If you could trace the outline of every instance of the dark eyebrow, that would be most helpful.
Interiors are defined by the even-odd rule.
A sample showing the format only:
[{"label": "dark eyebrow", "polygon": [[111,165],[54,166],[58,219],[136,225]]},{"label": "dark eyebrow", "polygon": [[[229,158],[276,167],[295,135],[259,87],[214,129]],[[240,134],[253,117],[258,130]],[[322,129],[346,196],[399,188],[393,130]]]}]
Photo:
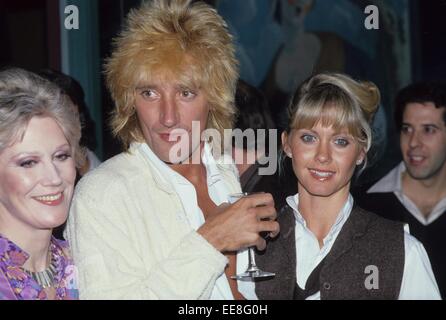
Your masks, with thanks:
[{"label": "dark eyebrow", "polygon": [[[425,124],[421,124],[421,126],[426,127],[433,127],[437,129],[439,129],[439,126],[437,124],[431,123],[423,123]],[[402,126],[408,126],[413,127],[413,125],[408,123],[404,123],[403,121]]]},{"label": "dark eyebrow", "polygon": [[434,124],[427,123],[429,124],[422,124],[423,127],[433,127],[437,129],[439,129],[438,125]]}]

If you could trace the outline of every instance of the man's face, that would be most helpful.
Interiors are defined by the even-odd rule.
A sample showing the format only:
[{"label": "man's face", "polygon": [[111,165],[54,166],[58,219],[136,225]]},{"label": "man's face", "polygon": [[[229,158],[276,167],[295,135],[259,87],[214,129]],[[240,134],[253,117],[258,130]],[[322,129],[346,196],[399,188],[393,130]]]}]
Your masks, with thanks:
[{"label": "man's face", "polygon": [[406,165],[408,174],[414,179],[420,180],[429,179],[440,174],[444,174],[446,170],[446,127],[443,118],[443,114],[446,108],[436,108],[432,102],[425,103],[410,103],[406,105],[403,115],[402,127],[400,135],[400,145],[404,161]]},{"label": "man's face", "polygon": [[[209,111],[208,103],[203,90],[195,88],[190,88],[172,80],[162,80],[158,78],[149,83],[137,87],[135,94],[135,105],[139,123],[145,139],[151,149],[162,161],[175,164],[180,163],[190,158],[193,153],[199,150],[200,139],[192,139],[192,124],[194,120],[200,127],[199,132],[194,133],[200,135],[206,127]],[[181,148],[184,152],[172,154],[172,147],[179,143],[181,144]]]}]

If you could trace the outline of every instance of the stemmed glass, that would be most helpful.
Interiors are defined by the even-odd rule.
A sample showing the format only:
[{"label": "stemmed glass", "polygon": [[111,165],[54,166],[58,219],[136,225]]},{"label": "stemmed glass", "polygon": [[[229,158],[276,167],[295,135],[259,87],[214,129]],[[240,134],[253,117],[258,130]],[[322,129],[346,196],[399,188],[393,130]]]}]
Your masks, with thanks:
[{"label": "stemmed glass", "polygon": [[[237,275],[231,276],[232,279],[248,281],[252,281],[258,278],[274,277],[276,273],[268,272],[264,271],[258,268],[255,261],[255,253],[253,247],[248,247],[248,266],[245,272]],[[228,199],[229,203],[234,203],[240,199],[249,195],[249,193],[243,193],[229,194]]]}]

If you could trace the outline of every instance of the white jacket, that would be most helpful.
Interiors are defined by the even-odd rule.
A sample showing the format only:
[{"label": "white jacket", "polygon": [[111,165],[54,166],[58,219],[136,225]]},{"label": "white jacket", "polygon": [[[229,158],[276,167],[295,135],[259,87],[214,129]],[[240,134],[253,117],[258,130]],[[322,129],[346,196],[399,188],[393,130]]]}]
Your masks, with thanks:
[{"label": "white jacket", "polygon": [[[80,299],[209,299],[217,278],[221,276],[227,263],[227,258],[213,247],[183,220],[186,213],[171,181],[164,177],[144,152],[144,148],[148,148],[146,144],[133,143],[128,152],[120,154],[107,161],[81,179],[76,188],[67,225],[66,236],[70,243],[73,256],[78,269]],[[231,193],[241,192],[235,166],[216,163],[216,167]]]}]

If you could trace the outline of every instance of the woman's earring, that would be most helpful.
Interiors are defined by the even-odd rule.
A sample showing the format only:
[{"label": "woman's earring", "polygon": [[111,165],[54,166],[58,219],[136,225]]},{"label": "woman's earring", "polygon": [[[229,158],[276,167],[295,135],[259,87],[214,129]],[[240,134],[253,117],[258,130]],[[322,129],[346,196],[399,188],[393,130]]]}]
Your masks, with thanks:
[{"label": "woman's earring", "polygon": [[357,160],[356,164],[359,165],[361,165],[363,163],[363,159],[358,159],[360,160]]}]

